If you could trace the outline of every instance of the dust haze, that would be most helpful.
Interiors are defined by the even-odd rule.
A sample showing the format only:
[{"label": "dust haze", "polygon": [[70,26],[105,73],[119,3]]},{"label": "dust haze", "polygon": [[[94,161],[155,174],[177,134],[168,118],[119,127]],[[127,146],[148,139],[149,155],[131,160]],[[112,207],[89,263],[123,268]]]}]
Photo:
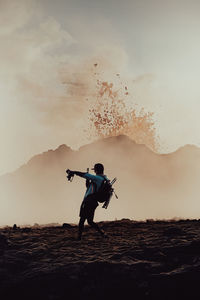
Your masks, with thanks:
[{"label": "dust haze", "polygon": [[129,218],[135,220],[185,218],[199,218],[199,182],[200,174],[198,166],[200,162],[200,150],[193,146],[186,146],[173,154],[158,155],[143,145],[138,145],[126,136],[109,137],[87,145],[74,152],[64,144],[54,150],[50,150],[34,157],[25,165],[12,174],[1,177],[0,183],[1,189],[1,197],[3,204],[0,217],[2,225],[17,223],[18,224],[33,224],[61,223],[66,222],[77,223],[80,205],[85,192],[85,180],[76,176],[72,182],[67,182],[65,170],[68,168],[85,172],[87,167],[93,167],[94,163],[99,162],[103,163],[105,167],[105,174],[111,179],[116,176],[115,190],[119,198],[113,197],[108,210],[98,207],[95,217],[96,221]]}]

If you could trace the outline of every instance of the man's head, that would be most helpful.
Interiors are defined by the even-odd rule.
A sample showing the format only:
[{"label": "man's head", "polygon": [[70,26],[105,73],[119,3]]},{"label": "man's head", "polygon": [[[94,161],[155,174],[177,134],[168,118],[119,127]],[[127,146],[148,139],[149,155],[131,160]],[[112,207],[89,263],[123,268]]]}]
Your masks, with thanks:
[{"label": "man's head", "polygon": [[93,166],[95,167],[91,169],[95,171],[94,172],[98,175],[99,174],[103,174],[104,172],[104,168],[103,164],[99,163],[98,163]]}]

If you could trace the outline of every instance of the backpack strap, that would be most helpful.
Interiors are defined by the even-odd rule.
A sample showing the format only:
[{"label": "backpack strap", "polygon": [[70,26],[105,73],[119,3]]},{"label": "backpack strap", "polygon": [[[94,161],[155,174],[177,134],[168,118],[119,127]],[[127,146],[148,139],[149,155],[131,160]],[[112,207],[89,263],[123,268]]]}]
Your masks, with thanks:
[{"label": "backpack strap", "polygon": [[105,182],[106,181],[109,181],[106,177],[105,175],[97,175],[103,178]]},{"label": "backpack strap", "polygon": [[97,192],[97,184],[94,182],[92,182],[94,188],[93,193],[93,194]]},{"label": "backpack strap", "polygon": [[105,181],[108,182],[108,178],[107,180],[104,175],[97,175],[103,178],[104,179],[101,184],[99,189],[101,189]]}]

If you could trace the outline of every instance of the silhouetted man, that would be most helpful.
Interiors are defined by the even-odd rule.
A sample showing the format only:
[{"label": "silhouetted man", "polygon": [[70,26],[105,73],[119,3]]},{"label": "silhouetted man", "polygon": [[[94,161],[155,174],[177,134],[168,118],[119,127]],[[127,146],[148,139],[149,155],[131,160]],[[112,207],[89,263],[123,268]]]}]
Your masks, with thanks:
[{"label": "silhouetted man", "polygon": [[87,219],[88,224],[95,229],[104,237],[104,233],[94,221],[93,222],[95,210],[96,209],[98,205],[98,201],[96,200],[95,193],[98,192],[98,191],[102,184],[105,179],[109,179],[104,175],[104,166],[99,163],[95,164],[93,169],[96,174],[96,175],[89,174],[88,172],[84,173],[83,172],[75,171],[68,170],[68,174],[72,175],[70,176],[76,175],[82,177],[86,179],[86,185],[87,189],[82,203],[80,209],[80,213],[79,230],[78,239],[81,240],[82,235],[84,228],[84,224]]}]

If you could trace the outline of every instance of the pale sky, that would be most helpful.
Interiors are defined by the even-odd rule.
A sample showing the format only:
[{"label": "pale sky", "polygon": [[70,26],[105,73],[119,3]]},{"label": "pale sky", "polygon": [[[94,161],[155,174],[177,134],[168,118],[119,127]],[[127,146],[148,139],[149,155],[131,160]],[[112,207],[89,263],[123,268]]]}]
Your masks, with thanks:
[{"label": "pale sky", "polygon": [[[0,174],[12,171],[27,161],[34,155],[65,143],[74,149],[90,141],[85,133],[88,125],[88,107],[84,99],[93,97],[95,85],[92,66],[97,62],[101,79],[109,82],[113,82],[116,90],[123,84],[128,86],[129,97],[124,100],[130,105],[139,107],[154,113],[153,119],[155,123],[156,133],[159,138],[159,152],[167,153],[187,144],[200,145],[199,131],[200,127],[200,53],[200,1],[183,1],[127,0],[121,1],[115,0],[56,0],[7,0],[0,0],[0,131],[2,141],[0,151]],[[116,80],[116,73],[120,73],[120,82]]]}]

